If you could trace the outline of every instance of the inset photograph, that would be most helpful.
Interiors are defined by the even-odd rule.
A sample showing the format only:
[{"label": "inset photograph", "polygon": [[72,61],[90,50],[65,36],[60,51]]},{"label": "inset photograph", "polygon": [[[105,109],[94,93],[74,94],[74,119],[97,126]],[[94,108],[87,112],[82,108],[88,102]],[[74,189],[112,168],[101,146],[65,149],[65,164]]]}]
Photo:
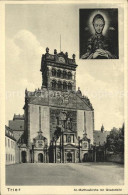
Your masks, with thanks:
[{"label": "inset photograph", "polygon": [[79,12],[79,29],[80,53],[80,58],[83,59],[119,59],[118,42],[118,9],[80,9]]}]

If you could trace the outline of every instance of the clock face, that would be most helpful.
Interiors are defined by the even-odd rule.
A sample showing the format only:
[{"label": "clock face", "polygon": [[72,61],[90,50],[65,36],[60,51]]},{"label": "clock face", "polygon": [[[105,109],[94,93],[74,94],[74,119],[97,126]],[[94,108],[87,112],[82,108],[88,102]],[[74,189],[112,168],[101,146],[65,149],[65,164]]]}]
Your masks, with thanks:
[{"label": "clock face", "polygon": [[64,63],[65,63],[65,59],[63,57],[59,57],[59,62]]}]

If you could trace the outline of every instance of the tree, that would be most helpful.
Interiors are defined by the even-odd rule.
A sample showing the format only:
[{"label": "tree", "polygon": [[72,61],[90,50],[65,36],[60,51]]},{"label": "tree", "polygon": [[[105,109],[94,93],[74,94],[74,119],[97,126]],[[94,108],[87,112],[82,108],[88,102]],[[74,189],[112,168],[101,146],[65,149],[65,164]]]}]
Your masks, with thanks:
[{"label": "tree", "polygon": [[107,140],[106,147],[108,151],[111,151],[115,153],[122,153],[123,155],[124,151],[124,123],[121,129],[120,127],[119,129],[118,129],[114,127],[111,131],[109,135],[107,136]]}]

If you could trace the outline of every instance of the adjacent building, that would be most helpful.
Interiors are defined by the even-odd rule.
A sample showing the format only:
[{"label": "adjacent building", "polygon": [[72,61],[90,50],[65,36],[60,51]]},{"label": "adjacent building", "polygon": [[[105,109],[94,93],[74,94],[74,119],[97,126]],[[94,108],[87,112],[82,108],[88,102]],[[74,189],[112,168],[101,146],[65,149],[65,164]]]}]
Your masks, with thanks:
[{"label": "adjacent building", "polygon": [[7,165],[10,164],[14,164],[15,162],[16,154],[15,156],[16,152],[16,140],[14,136],[13,132],[9,127],[5,126],[5,149],[6,153],[5,156],[5,160]]},{"label": "adjacent building", "polygon": [[102,124],[101,129],[100,131],[95,130],[93,134],[94,138],[94,149],[95,157],[95,161],[106,161],[106,151],[107,153],[106,148],[107,137],[110,133],[110,131],[105,130],[103,125]]},{"label": "adjacent building", "polygon": [[97,146],[102,146],[106,143],[107,139],[107,137],[110,133],[110,131],[104,129],[104,127],[102,124],[101,129],[102,130],[94,130],[93,137],[94,135],[94,144]]},{"label": "adjacent building", "polygon": [[9,120],[9,128],[13,130],[14,137],[15,137],[17,141],[18,141],[20,137],[21,137],[24,132],[24,115],[19,115],[21,114],[18,115],[14,114],[13,120]]}]

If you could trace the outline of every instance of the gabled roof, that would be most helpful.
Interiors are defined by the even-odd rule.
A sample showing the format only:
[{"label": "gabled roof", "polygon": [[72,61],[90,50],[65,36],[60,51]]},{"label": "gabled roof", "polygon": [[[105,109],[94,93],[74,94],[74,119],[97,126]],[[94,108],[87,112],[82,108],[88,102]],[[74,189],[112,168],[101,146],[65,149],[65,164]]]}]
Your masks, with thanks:
[{"label": "gabled roof", "polygon": [[107,137],[110,133],[110,131],[102,131],[104,132],[100,131],[96,131],[96,129],[93,133],[94,139],[94,143],[96,143],[96,145],[103,145],[104,143],[105,142],[106,142]]},{"label": "gabled roof", "polygon": [[16,141],[15,136],[14,138],[13,130],[9,128],[9,127],[5,125],[5,136],[6,136],[11,139],[15,141]]},{"label": "gabled roof", "polygon": [[[42,89],[42,91],[33,92],[31,96],[31,94],[29,92],[28,102],[30,104],[46,106],[54,106],[58,107],[71,108],[79,110],[83,110],[92,111],[93,109],[93,108],[88,98],[77,92],[67,91],[69,92],[59,91],[55,91],[44,89]],[[36,95],[37,93],[38,95],[38,96]],[[60,96],[58,95],[59,93],[60,95]],[[35,95],[33,95],[34,94],[35,92]]]},{"label": "gabled roof", "polygon": [[92,111],[93,109],[93,108],[90,102],[86,102],[88,101],[82,96],[82,97],[78,95],[76,95],[77,97],[77,109],[82,110]]}]

